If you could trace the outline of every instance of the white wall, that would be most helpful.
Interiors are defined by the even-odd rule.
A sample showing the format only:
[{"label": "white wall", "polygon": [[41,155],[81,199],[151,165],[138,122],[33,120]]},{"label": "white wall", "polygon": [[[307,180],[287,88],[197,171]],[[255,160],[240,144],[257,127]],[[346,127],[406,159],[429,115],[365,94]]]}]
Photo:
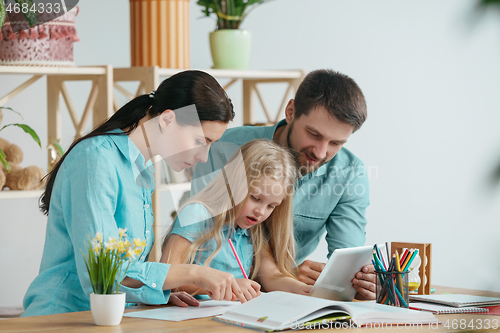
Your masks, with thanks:
[{"label": "white wall", "polygon": [[[368,104],[369,117],[362,129],[353,135],[346,146],[362,158],[370,171],[371,205],[368,211],[367,244],[388,241],[432,242],[433,246],[432,283],[442,285],[500,291],[500,286],[493,283],[500,269],[496,254],[500,249],[500,184],[492,181],[492,174],[500,165],[500,102],[497,91],[500,87],[500,14],[491,12],[480,18],[473,16],[475,1],[459,0],[382,1],[362,0],[276,0],[259,7],[247,18],[242,27],[251,30],[253,37],[251,69],[332,68],[353,77],[363,90]],[[0,306],[21,304],[23,294],[37,272],[43,246],[43,232],[47,218],[37,212],[36,199],[0,200],[0,239],[1,243]],[[129,18],[128,1],[82,1],[76,27],[81,41],[75,44],[75,60],[78,65],[111,64],[117,68],[130,65]],[[46,109],[45,80],[41,80],[7,105],[23,113],[25,122],[35,127],[46,147]],[[191,64],[193,68],[207,68],[212,65],[208,43],[208,34],[215,25],[211,19],[203,18],[195,1],[191,1]],[[24,165],[46,166],[46,151],[38,149],[21,130],[10,129],[1,136],[19,144],[26,153]],[[70,85],[78,109],[82,110],[91,86],[84,84]],[[15,76],[0,76],[0,96],[27,78]],[[284,86],[277,85],[266,92],[271,108],[278,108]],[[74,133],[68,116],[64,115],[64,147],[69,144]],[[241,85],[237,85],[228,90],[236,108],[241,110]],[[317,260],[326,260],[326,247],[323,243],[312,257]],[[4,122],[19,121],[14,115],[5,115]],[[242,124],[240,113],[232,126]]]}]

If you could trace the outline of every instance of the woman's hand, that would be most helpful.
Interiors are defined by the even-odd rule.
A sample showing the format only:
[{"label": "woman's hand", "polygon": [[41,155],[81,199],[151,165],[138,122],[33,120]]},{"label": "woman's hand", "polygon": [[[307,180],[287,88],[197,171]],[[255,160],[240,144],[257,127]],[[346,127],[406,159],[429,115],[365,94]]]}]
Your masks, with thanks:
[{"label": "woman's hand", "polygon": [[197,306],[201,305],[200,304],[193,296],[186,292],[182,291],[180,292],[171,292],[171,294],[168,303],[170,303],[179,307]]},{"label": "woman's hand", "polygon": [[244,298],[248,301],[260,295],[261,294],[260,290],[261,288],[260,284],[255,281],[248,279],[236,279],[236,281],[240,288],[243,293]]}]

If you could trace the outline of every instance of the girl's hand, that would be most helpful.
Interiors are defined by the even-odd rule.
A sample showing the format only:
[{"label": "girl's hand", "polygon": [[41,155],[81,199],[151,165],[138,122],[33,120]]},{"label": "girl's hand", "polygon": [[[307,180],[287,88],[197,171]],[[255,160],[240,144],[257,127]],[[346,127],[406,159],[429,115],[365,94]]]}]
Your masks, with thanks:
[{"label": "girl's hand", "polygon": [[236,280],[232,274],[224,272],[205,266],[191,265],[198,270],[197,272],[194,284],[206,290],[209,297],[215,300],[223,300],[234,301],[239,299],[241,303],[245,303],[246,299]]},{"label": "girl's hand", "polygon": [[[260,295],[261,294],[260,289],[261,289],[261,285],[255,281],[248,279],[235,279],[238,284],[240,288],[243,293],[244,298],[248,301]],[[243,303],[243,302],[240,298],[239,300]]]},{"label": "girl's hand", "polygon": [[174,304],[175,305],[179,307],[198,306],[199,306],[199,302],[193,296],[186,292],[182,291],[180,292],[171,292],[171,294],[168,303]]}]

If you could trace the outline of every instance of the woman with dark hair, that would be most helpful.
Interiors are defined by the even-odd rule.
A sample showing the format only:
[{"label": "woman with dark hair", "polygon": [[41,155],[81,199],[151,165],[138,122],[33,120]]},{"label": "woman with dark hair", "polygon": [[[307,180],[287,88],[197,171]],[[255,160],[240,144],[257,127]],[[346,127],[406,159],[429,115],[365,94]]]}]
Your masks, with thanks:
[{"label": "woman with dark hair", "polygon": [[74,141],[66,153],[55,166],[48,176],[47,187],[41,198],[40,207],[43,213],[48,215],[46,238],[39,274],[32,283],[24,298],[24,316],[40,315],[89,310],[92,288],[82,253],[86,253],[89,238],[101,232],[104,240],[118,236],[118,228],[126,229],[129,238],[139,238],[145,240],[147,244],[137,261],[131,261],[120,290],[126,292],[127,302],[153,304],[165,304],[169,301],[180,306],[196,305],[197,301],[186,293],[170,293],[170,290],[191,283],[208,290],[212,298],[229,300],[238,297],[242,302],[246,301],[232,274],[197,265],[172,265],[146,261],[154,241],[151,197],[154,187],[152,156],[160,155],[174,170],[180,171],[206,159],[211,143],[219,139],[234,116],[231,101],[215,79],[208,74],[200,71],[184,71],[163,81],[155,92],[137,97],[125,105],[104,123],[85,136]]}]

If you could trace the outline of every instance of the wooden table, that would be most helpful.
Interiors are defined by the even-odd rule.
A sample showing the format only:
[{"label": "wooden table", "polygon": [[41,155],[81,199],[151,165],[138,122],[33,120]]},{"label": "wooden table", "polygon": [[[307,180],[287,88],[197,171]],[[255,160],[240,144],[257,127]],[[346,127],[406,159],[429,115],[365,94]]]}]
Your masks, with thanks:
[{"label": "wooden table", "polygon": [[[118,332],[122,333],[129,332],[201,332],[243,332],[250,333],[254,331],[218,322],[208,318],[191,320],[179,322],[123,317],[121,324],[117,326],[96,326],[89,311],[70,313],[33,317],[0,320],[0,332],[31,332],[35,331],[52,332]],[[449,319],[450,329],[441,325],[435,330],[426,325],[411,329],[407,328],[399,328],[403,331],[412,330],[422,332],[491,332],[500,331],[500,316],[472,314],[451,314],[447,315],[436,315],[440,322],[444,323]],[[436,293],[461,293],[485,296],[500,297],[500,293],[436,286]],[[451,325],[454,321],[459,326],[462,319],[468,324],[473,320],[476,328],[480,322],[484,327],[488,319],[491,327],[496,321],[498,328],[495,330],[477,329],[472,331],[469,327],[465,329],[452,329]],[[154,306],[138,306],[126,310],[126,312],[158,308]],[[373,332],[382,330],[374,328],[361,328],[356,331],[364,331]],[[391,327],[397,331],[399,327]]]}]

